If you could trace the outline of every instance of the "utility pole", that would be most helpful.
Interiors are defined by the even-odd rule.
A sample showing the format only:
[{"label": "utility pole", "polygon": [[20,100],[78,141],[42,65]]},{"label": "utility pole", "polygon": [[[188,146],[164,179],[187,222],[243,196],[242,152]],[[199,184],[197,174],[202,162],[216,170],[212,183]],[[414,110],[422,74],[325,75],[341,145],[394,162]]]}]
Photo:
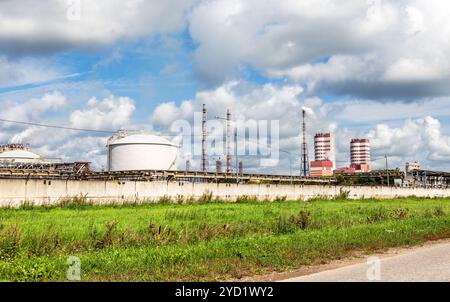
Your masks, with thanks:
[{"label": "utility pole", "polygon": [[207,113],[206,106],[207,105],[203,104],[202,115],[202,157],[201,170],[202,172],[206,172],[207,170],[207,164],[206,145],[206,140],[207,138],[206,133],[206,129]]},{"label": "utility pole", "polygon": [[239,169],[238,152],[238,142],[237,144],[238,139],[237,132],[237,128],[235,128],[235,150],[236,172],[236,183],[239,184],[239,173],[240,169]]},{"label": "utility pole", "polygon": [[288,154],[289,158],[289,162],[290,168],[289,166],[290,176],[290,181],[292,185],[293,183],[293,176],[292,169],[293,171],[292,166],[293,168],[292,163],[292,153],[286,150],[281,149],[277,149],[281,152]]},{"label": "utility pole", "polygon": [[385,156],[386,162],[386,166],[387,182],[387,186],[390,186],[389,172],[388,167],[388,158],[386,154]]},{"label": "utility pole", "polygon": [[289,155],[290,169],[290,181],[291,185],[293,184],[293,180],[292,169],[292,159],[291,155]]}]

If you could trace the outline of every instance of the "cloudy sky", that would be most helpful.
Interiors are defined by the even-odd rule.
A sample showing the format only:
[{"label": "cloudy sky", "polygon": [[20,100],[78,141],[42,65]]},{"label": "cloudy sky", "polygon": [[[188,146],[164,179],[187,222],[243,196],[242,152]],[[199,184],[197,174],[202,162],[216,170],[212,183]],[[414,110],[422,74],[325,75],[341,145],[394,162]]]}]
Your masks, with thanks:
[{"label": "cloudy sky", "polygon": [[[95,1],[59,0],[0,0],[0,118],[4,119],[102,130],[143,129],[168,133],[173,121],[181,119],[191,120],[205,102],[212,116],[224,114],[229,107],[237,121],[278,120],[280,125],[280,148],[296,154],[299,149],[300,113],[302,106],[312,109],[309,119],[309,136],[318,131],[334,131],[337,138],[338,167],[348,165],[349,138],[366,136],[372,140],[372,153],[375,168],[383,167],[383,154],[389,155],[392,166],[403,167],[405,161],[418,160],[429,169],[450,170],[450,3],[446,0],[187,0],[99,0]],[[97,169],[105,166],[105,134],[50,129],[0,122],[0,141],[31,143],[35,150],[45,156],[65,160],[86,160],[94,162]],[[285,153],[277,167],[269,168],[270,172],[289,173],[289,156]],[[257,168],[256,158],[247,158],[248,166]],[[193,166],[198,165],[198,159],[192,158]]]}]

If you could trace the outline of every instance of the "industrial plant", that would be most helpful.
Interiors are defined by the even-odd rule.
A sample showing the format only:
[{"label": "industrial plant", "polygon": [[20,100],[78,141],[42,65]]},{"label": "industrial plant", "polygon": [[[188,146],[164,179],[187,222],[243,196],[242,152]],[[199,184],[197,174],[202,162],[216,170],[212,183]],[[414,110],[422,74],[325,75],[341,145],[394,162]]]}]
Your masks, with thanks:
[{"label": "industrial plant", "polygon": [[[389,169],[371,171],[371,149],[370,140],[366,138],[354,138],[349,141],[348,158],[349,165],[344,167],[337,166],[336,157],[336,139],[334,133],[318,133],[314,135],[314,158],[310,162],[308,151],[308,141],[306,133],[307,121],[306,110],[302,110],[300,162],[300,173],[287,175],[252,174],[244,172],[244,162],[236,156],[233,166],[232,147],[231,113],[228,109],[225,118],[215,117],[226,122],[226,149],[225,160],[227,166],[223,167],[221,158],[214,160],[215,171],[209,171],[207,148],[208,133],[206,129],[207,115],[206,105],[202,106],[202,123],[200,171],[192,171],[190,159],[186,161],[186,169],[177,171],[177,162],[180,157],[180,146],[165,137],[144,131],[130,131],[122,130],[115,133],[107,140],[106,149],[107,164],[106,171],[94,171],[89,162],[78,162],[64,163],[57,159],[47,159],[34,152],[29,144],[8,144],[0,146],[0,178],[4,178],[50,179],[99,180],[180,181],[246,184],[251,183],[297,184],[363,184],[408,187],[448,187],[450,179],[450,173],[422,170],[419,163],[407,163],[405,171]],[[237,155],[237,143],[235,143],[236,153]]]}]

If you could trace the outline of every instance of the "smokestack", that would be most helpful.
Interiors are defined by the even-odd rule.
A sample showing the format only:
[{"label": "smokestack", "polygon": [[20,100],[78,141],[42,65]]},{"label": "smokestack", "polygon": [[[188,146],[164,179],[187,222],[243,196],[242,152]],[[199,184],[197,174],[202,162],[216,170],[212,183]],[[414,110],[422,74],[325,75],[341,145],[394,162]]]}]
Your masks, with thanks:
[{"label": "smokestack", "polygon": [[190,172],[190,160],[186,160],[186,172]]},{"label": "smokestack", "polygon": [[202,172],[206,172],[207,170],[207,164],[206,145],[206,141],[207,137],[206,130],[207,112],[205,104],[203,104],[202,115],[202,155],[201,170]]},{"label": "smokestack", "polygon": [[309,165],[308,148],[306,138],[306,111],[304,108],[302,111],[302,119],[303,117],[302,126],[302,136],[303,142],[302,140],[301,159],[301,175],[307,178],[310,174],[309,173]]},{"label": "smokestack", "polygon": [[226,145],[227,151],[226,160],[227,168],[226,172],[231,174],[232,170],[232,164],[231,145],[231,114],[229,108],[227,111],[227,116],[226,121],[227,123],[226,128],[227,126],[226,132],[227,130]]}]

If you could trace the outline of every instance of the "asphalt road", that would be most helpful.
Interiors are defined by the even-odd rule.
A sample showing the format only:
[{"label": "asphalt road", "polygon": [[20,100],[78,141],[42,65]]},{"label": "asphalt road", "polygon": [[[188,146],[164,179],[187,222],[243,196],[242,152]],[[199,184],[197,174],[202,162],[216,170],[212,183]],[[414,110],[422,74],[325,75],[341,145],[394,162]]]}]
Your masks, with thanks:
[{"label": "asphalt road", "polygon": [[283,280],[287,282],[374,282],[378,281],[385,282],[425,282],[429,281],[438,282],[450,282],[450,242],[446,242],[417,248],[409,251],[404,251],[397,255],[384,257],[368,258],[362,263],[348,266],[304,276]]}]

